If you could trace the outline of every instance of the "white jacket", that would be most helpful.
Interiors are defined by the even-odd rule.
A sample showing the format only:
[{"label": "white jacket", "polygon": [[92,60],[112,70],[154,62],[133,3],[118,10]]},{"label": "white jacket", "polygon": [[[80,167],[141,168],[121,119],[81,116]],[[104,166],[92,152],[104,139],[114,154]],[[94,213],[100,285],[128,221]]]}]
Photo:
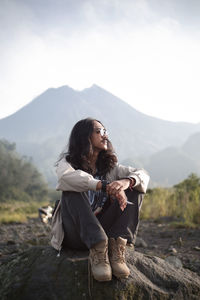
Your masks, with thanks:
[{"label": "white jacket", "polygon": [[[62,191],[71,191],[82,192],[90,190],[96,190],[96,187],[99,180],[96,179],[90,174],[81,170],[76,170],[72,167],[70,163],[69,164],[64,157],[58,164],[56,172],[58,177],[58,183],[56,189]],[[117,163],[116,166],[107,174],[106,179],[111,182],[120,179],[129,177],[134,178],[136,182],[134,188],[139,191],[145,193],[148,185],[149,180],[149,176],[146,171],[142,169],[138,169],[130,167],[126,167]]]},{"label": "white jacket", "polygon": [[[96,179],[90,174],[81,170],[75,170],[64,158],[59,161],[56,171],[58,178],[58,183],[56,189],[62,191],[68,191],[85,192],[89,190],[96,190],[96,187],[99,180]],[[133,188],[140,192],[145,193],[146,192],[149,180],[149,176],[144,169],[138,169],[130,167],[126,167],[117,163],[114,168],[106,175],[106,179],[110,182],[121,179],[130,177],[135,179],[135,184]],[[61,215],[60,208],[60,203],[59,203],[52,219],[52,232],[53,236],[51,242],[51,244],[55,249],[60,250],[64,236],[64,231],[63,231]]]}]

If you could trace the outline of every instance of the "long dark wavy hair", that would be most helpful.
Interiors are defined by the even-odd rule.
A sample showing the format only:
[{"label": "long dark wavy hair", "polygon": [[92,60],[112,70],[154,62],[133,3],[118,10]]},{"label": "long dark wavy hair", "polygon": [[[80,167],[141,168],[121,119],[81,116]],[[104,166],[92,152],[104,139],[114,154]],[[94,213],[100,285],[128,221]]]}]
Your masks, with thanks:
[{"label": "long dark wavy hair", "polygon": [[[65,157],[66,161],[70,163],[75,169],[80,169],[87,172],[91,174],[92,170],[90,166],[90,158],[93,154],[93,148],[91,143],[91,139],[90,139],[94,129],[94,121],[96,121],[103,125],[100,121],[91,118],[87,118],[79,121],[75,124],[71,132],[68,145],[68,151],[62,154],[61,158]],[[105,176],[114,166],[117,162],[117,158],[114,152],[113,147],[111,143],[108,138],[107,143],[107,150],[103,150],[99,153],[96,164],[97,171],[99,176]]]}]

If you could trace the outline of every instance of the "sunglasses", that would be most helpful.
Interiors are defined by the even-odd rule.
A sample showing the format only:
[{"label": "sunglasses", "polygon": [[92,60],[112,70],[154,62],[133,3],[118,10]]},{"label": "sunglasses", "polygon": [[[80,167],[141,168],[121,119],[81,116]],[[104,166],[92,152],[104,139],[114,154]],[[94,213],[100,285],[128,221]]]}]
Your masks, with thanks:
[{"label": "sunglasses", "polygon": [[106,129],[102,128],[94,128],[96,133],[99,134],[103,137],[104,135],[108,136],[108,131]]}]

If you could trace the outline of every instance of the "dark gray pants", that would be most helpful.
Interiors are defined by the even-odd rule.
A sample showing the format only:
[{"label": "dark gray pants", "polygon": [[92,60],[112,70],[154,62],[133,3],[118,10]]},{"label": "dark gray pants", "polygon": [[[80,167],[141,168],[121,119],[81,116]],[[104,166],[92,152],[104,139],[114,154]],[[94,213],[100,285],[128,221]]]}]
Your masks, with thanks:
[{"label": "dark gray pants", "polygon": [[127,189],[126,193],[128,200],[133,204],[128,204],[124,211],[121,211],[117,200],[115,200],[111,203],[109,199],[105,204],[102,211],[96,216],[93,213],[90,206],[87,193],[69,192],[62,192],[61,208],[61,212],[64,231],[65,234],[63,244],[64,247],[68,247],[74,249],[90,249],[92,246],[101,241],[111,237],[115,238],[119,237],[126,238],[129,243],[135,243],[139,220],[139,212],[142,204],[143,194],[135,190],[131,191]]}]

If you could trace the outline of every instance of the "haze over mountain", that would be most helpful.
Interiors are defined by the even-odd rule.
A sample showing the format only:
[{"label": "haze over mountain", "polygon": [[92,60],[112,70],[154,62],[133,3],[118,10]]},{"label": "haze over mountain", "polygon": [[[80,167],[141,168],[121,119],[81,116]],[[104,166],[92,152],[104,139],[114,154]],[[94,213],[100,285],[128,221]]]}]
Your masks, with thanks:
[{"label": "haze over mountain", "polygon": [[154,181],[154,185],[155,185],[170,186],[178,183],[192,173],[196,173],[196,174],[200,175],[200,131],[188,138],[186,142],[180,147],[169,147],[154,154],[150,156],[144,164],[150,173]]},{"label": "haze over mountain", "polygon": [[[168,174],[160,175],[160,167],[166,153],[172,153],[171,160],[165,163],[169,166],[169,171],[173,170],[170,166],[172,160],[172,156],[181,159],[180,166],[182,166],[182,159],[184,159],[176,149],[183,146],[183,150],[188,152],[187,158],[191,156],[190,142],[186,142],[190,135],[200,131],[200,124],[195,124],[180,122],[171,122],[148,116],[136,110],[132,107],[122,100],[96,85],[82,91],[76,91],[66,85],[56,89],[52,88],[40,95],[27,105],[9,117],[0,120],[0,137],[16,143],[18,151],[24,155],[31,156],[38,167],[44,173],[50,184],[55,184],[55,177],[53,166],[59,155],[67,143],[69,134],[74,124],[79,120],[86,117],[91,117],[101,120],[110,133],[110,137],[120,161],[128,160],[132,160],[141,165],[149,167],[152,180],[164,184],[173,184],[176,180],[177,176],[172,180],[166,180]],[[178,159],[174,158],[177,163]]]}]

